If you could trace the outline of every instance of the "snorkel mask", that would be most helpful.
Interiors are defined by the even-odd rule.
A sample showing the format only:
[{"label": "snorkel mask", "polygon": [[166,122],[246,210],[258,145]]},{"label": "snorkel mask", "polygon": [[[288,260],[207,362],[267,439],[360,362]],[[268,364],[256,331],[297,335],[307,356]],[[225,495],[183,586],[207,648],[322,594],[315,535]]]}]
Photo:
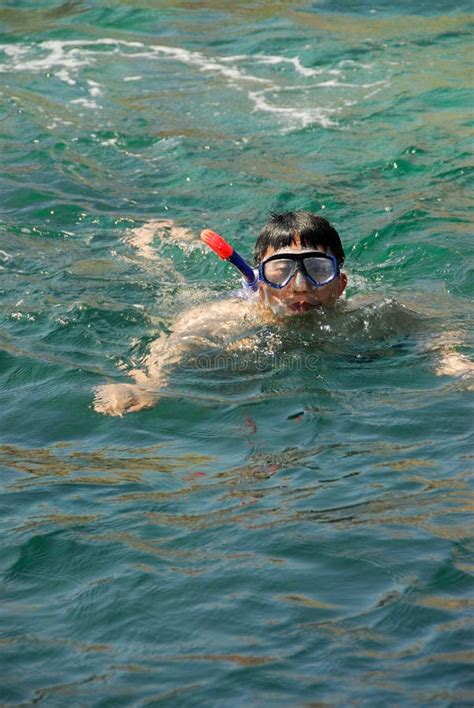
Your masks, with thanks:
[{"label": "snorkel mask", "polygon": [[272,255],[260,263],[258,270],[258,279],[275,289],[283,289],[288,285],[297,272],[302,274],[313,288],[321,288],[330,283],[340,275],[339,265],[335,256],[319,251],[303,251],[299,253],[291,253],[283,252]]}]

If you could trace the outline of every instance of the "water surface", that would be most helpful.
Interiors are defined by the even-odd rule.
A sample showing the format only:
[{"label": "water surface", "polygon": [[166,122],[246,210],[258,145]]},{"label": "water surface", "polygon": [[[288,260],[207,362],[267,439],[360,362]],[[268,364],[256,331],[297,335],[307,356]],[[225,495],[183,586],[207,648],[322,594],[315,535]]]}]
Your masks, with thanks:
[{"label": "water surface", "polygon": [[[472,497],[470,493],[472,406],[467,379],[435,375],[441,352],[432,341],[451,342],[460,355],[472,356],[469,315],[473,285],[469,217],[472,111],[472,5],[467,2],[357,2],[80,0],[72,2],[20,0],[0,7],[0,163],[0,471],[2,548],[0,554],[2,703],[6,705],[262,705],[472,705]],[[181,310],[235,290],[238,278],[200,245],[154,241],[155,258],[143,259],[130,243],[130,232],[150,219],[169,218],[197,234],[204,226],[219,230],[247,255],[269,212],[301,208],[327,215],[342,235],[350,284],[345,312],[318,317],[307,330],[262,329],[252,355],[239,352],[233,362],[210,357],[208,367],[178,366],[157,407],[121,418],[99,416],[92,408],[93,388],[106,381],[120,382]]]}]

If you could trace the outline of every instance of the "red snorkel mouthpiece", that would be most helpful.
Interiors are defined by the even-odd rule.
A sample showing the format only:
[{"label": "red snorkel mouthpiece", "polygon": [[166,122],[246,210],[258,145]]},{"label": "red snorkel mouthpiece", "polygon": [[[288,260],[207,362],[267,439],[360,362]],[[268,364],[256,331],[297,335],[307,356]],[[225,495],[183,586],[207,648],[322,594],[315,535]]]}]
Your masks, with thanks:
[{"label": "red snorkel mouthpiece", "polygon": [[217,233],[209,229],[206,229],[201,232],[201,240],[213,250],[221,259],[226,260],[230,258],[234,251],[233,247],[229,244]]},{"label": "red snorkel mouthpiece", "polygon": [[244,277],[245,285],[255,291],[258,289],[258,280],[253,269],[234,249],[225,239],[215,232],[209,229],[206,229],[201,232],[201,240],[208,245],[221,259],[230,261],[241,273]]}]

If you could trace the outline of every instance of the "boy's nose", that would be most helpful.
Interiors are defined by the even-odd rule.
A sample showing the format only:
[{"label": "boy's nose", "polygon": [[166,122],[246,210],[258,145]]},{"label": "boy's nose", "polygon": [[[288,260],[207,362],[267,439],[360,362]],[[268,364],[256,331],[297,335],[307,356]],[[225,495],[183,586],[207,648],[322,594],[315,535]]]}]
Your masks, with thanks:
[{"label": "boy's nose", "polygon": [[299,292],[306,291],[308,288],[308,284],[305,277],[300,269],[298,269],[293,278],[292,286],[293,284],[293,290]]}]

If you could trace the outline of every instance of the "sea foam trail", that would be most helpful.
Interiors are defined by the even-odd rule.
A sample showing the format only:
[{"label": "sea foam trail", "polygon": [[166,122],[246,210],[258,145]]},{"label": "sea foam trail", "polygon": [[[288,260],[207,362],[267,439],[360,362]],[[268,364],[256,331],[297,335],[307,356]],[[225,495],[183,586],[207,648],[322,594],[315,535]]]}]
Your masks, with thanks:
[{"label": "sea foam trail", "polygon": [[[103,38],[96,40],[47,40],[36,45],[18,44],[12,45],[4,44],[0,46],[6,60],[0,63],[0,72],[27,72],[31,74],[50,72],[58,79],[77,89],[79,94],[70,98],[69,103],[85,109],[100,109],[103,88],[98,82],[90,80],[81,81],[81,72],[86,67],[98,66],[102,56],[109,54],[117,54],[124,58],[136,59],[143,58],[175,62],[210,76],[217,75],[222,76],[229,88],[246,93],[254,112],[273,115],[281,122],[284,132],[314,124],[327,128],[337,127],[336,115],[349,105],[354,106],[360,99],[360,91],[372,86],[382,86],[384,82],[358,84],[346,81],[341,62],[337,67],[305,67],[298,56],[292,57],[259,54],[254,56],[245,54],[225,57],[208,56],[202,52],[158,44],[148,45],[142,42]],[[282,93],[302,91],[302,100],[283,100]],[[123,82],[140,81],[141,75],[123,76]],[[289,66],[292,71],[282,73],[277,67],[283,64]],[[309,84],[305,79],[321,78],[321,82]],[[342,95],[345,90],[352,90],[353,96]],[[278,105],[271,97],[279,94]],[[355,65],[344,63],[354,72]]]},{"label": "sea foam trail", "polygon": [[[105,38],[98,40],[50,40],[34,45],[0,45],[0,51],[4,52],[11,61],[0,64],[0,72],[14,72],[29,71],[35,73],[61,67],[65,69],[78,70],[85,66],[95,63],[94,56],[101,55],[100,46],[113,47],[118,53],[121,48],[146,50],[140,54],[134,51],[133,56],[149,56],[158,55],[169,58],[204,71],[219,73],[232,80],[271,84],[271,80],[252,76],[234,66],[229,66],[227,61],[223,62],[198,52],[187,50],[183,48],[160,45],[146,45],[140,42],[136,42]],[[47,56],[27,56],[32,53],[36,54],[38,50],[48,52]],[[96,52],[89,51],[84,47],[98,47]],[[59,78],[63,78],[66,74],[57,74]]]}]

